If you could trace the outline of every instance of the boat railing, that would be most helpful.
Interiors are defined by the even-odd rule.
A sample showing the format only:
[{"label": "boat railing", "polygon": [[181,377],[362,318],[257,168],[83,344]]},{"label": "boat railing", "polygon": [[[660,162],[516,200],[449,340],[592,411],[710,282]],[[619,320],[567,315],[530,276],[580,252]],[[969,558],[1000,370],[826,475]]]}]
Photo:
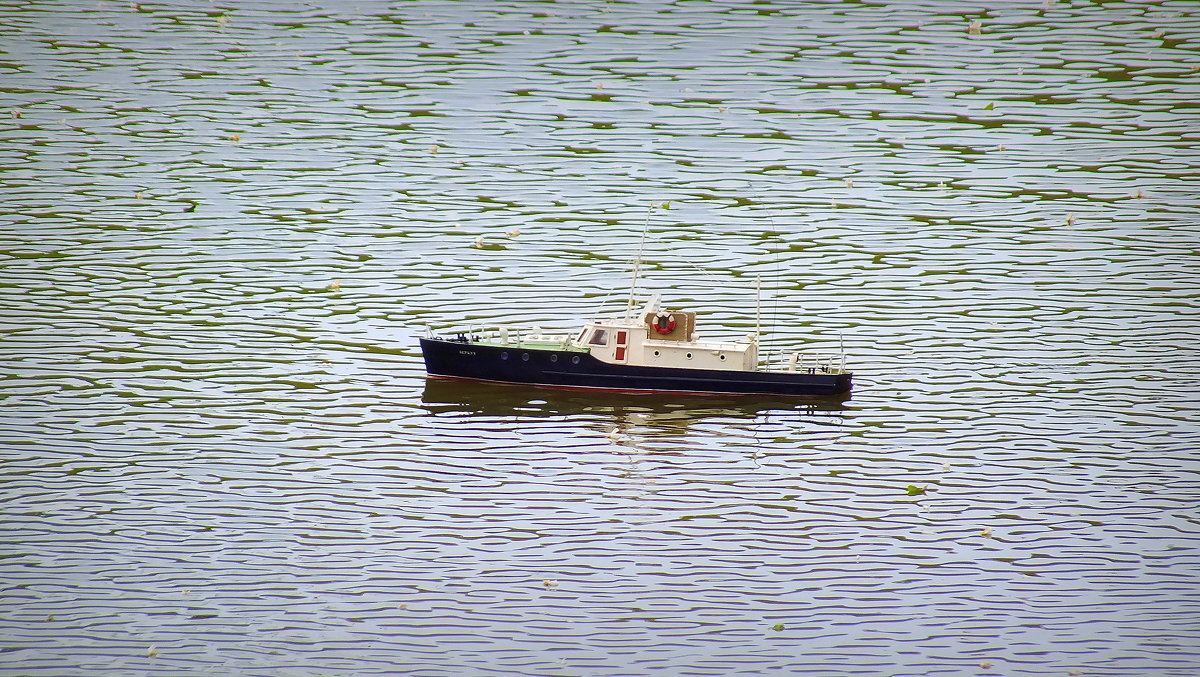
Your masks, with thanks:
[{"label": "boat railing", "polygon": [[845,372],[845,352],[833,353],[794,352],[789,357],[784,365],[769,370],[774,371],[782,371],[790,373],[816,373],[839,374]]},{"label": "boat railing", "polygon": [[494,341],[503,345],[520,345],[525,342],[532,342],[550,344],[557,344],[564,348],[571,343],[572,335],[564,333],[546,333],[539,327],[526,328],[500,326],[496,327],[482,327],[470,330],[470,336],[474,339],[489,341]]}]

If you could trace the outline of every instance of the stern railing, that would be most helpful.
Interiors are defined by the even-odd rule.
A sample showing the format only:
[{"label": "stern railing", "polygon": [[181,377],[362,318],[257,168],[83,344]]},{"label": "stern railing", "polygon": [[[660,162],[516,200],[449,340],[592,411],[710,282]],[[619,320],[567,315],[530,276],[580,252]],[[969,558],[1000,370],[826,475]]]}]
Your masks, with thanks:
[{"label": "stern railing", "polygon": [[790,373],[817,373],[840,374],[845,372],[846,355],[842,352],[834,353],[793,352],[782,366],[767,369],[771,371],[780,371]]}]

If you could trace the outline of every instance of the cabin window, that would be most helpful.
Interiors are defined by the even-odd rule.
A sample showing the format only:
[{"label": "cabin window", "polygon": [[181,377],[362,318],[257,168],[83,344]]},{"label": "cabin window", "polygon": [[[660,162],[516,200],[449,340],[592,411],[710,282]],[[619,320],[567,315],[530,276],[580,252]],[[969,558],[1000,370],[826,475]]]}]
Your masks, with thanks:
[{"label": "cabin window", "polygon": [[588,343],[591,345],[595,345],[602,346],[607,345],[608,331],[604,329],[595,329]]},{"label": "cabin window", "polygon": [[584,343],[586,334],[590,329],[586,327],[581,330],[579,335],[576,339],[576,343]]}]

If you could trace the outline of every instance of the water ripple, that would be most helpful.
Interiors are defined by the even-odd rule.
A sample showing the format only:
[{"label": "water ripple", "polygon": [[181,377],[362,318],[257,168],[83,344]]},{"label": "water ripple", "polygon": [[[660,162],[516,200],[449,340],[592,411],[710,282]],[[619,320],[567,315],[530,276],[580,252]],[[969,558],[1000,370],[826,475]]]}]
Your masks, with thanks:
[{"label": "water ripple", "polygon": [[[1185,3],[945,5],[917,0],[899,3],[459,4],[428,2],[356,7],[69,3],[3,9],[0,245],[0,470],[5,539],[0,551],[0,673],[18,675],[192,674],[631,675],[823,674],[1191,675],[1197,672],[1197,406],[1194,107],[1200,17]],[[415,341],[425,329],[510,323],[567,332],[598,309],[617,312],[646,222],[645,282],[678,306],[698,309],[709,336],[748,334],[760,276],[768,352],[847,349],[856,376],[853,398],[839,402],[599,396],[425,380]]]}]

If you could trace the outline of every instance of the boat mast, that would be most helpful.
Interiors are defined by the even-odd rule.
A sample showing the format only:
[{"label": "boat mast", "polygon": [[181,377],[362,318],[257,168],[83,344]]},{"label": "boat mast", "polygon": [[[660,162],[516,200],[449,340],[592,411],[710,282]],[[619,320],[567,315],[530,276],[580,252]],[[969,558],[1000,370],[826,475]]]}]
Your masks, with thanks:
[{"label": "boat mast", "polygon": [[629,298],[626,310],[625,320],[630,322],[635,302],[635,291],[640,272],[640,265],[642,258],[651,213],[654,207],[652,202],[648,209],[645,220],[643,231],[640,240],[638,253],[634,261],[633,271]]}]

